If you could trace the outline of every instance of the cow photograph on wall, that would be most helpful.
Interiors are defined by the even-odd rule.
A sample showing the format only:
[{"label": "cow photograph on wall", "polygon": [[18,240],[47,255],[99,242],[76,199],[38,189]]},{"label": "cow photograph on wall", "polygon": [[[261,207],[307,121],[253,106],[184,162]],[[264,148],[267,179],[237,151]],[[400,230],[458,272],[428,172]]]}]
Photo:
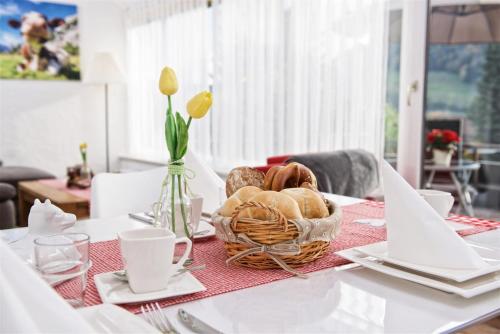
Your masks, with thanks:
[{"label": "cow photograph on wall", "polygon": [[79,41],[77,6],[64,4],[25,0],[0,0],[0,79],[26,79],[49,80],[80,80]]}]

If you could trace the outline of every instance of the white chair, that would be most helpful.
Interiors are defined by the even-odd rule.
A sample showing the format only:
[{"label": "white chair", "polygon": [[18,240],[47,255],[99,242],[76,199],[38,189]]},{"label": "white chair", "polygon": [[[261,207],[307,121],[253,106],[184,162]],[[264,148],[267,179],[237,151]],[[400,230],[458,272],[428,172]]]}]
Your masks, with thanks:
[{"label": "white chair", "polygon": [[167,171],[166,166],[145,171],[125,173],[120,174],[106,173],[98,174],[92,179],[91,194],[91,218],[107,218],[132,213],[150,211],[154,202],[158,201],[161,189],[161,185],[166,175]]},{"label": "white chair", "polygon": [[58,294],[36,273],[11,250],[6,243],[0,240],[0,306],[0,333],[90,333],[94,331],[90,324]]},{"label": "white chair", "polygon": [[[111,217],[138,212],[150,211],[154,202],[158,201],[161,189],[161,185],[166,175],[167,171],[166,166],[145,171],[117,174],[104,173],[96,175],[92,180],[91,201],[91,218],[104,218]],[[203,211],[211,212],[218,208],[224,194],[225,183],[207,164],[203,162],[192,152],[188,150],[185,159],[185,164],[186,168],[193,172],[195,177],[192,179],[188,180],[190,189],[193,193],[198,194],[204,197]]]}]

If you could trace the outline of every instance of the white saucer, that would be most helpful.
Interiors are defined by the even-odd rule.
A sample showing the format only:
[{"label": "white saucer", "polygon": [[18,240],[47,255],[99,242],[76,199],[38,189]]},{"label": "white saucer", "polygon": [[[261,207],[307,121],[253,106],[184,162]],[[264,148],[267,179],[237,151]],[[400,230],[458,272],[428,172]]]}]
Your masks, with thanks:
[{"label": "white saucer", "polygon": [[353,249],[366,255],[371,256],[386,262],[406,268],[418,271],[423,273],[449,279],[458,282],[462,282],[495,272],[500,270],[500,252],[497,250],[486,245],[469,244],[483,259],[488,265],[487,267],[478,269],[454,269],[434,267],[430,266],[420,265],[389,257],[387,250],[387,241],[376,243],[354,248]]},{"label": "white saucer", "polygon": [[161,333],[140,317],[133,314],[117,306],[110,304],[101,304],[93,306],[77,309],[77,310],[95,331],[97,333]]},{"label": "white saucer", "polygon": [[456,294],[466,298],[470,298],[500,288],[500,272],[493,273],[486,275],[460,283],[427,275],[423,273],[404,268],[387,263],[381,262],[378,258],[371,257],[357,251],[355,248],[348,249],[336,252],[337,255],[359,264],[367,268],[395,277],[403,279],[437,289],[443,291]]},{"label": "white saucer", "polygon": [[102,273],[94,276],[94,280],[98,291],[103,303],[118,304],[122,304],[144,302],[157,300],[200,292],[206,290],[205,286],[191,274],[187,273],[171,278],[168,286],[166,289],[158,291],[139,294],[132,292],[127,282],[121,281],[114,276],[112,271],[107,273]]}]

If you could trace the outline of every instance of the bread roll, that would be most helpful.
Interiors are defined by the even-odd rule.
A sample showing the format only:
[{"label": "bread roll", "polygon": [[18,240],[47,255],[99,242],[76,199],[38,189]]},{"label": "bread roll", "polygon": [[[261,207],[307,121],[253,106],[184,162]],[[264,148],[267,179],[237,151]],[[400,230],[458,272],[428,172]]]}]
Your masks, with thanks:
[{"label": "bread roll", "polygon": [[239,167],[231,170],[228,175],[226,179],[226,195],[228,198],[234,194],[238,190],[243,187],[248,186],[254,186],[262,189],[263,187],[265,174],[261,171],[250,167]]},{"label": "bread roll", "polygon": [[[251,197],[248,201],[260,203],[269,207],[275,208],[279,210],[287,219],[298,219],[302,217],[299,207],[296,201],[291,197],[283,193],[272,191],[262,191]],[[256,208],[250,208],[245,210],[241,213],[240,217],[246,217],[258,219],[262,220],[266,220],[270,218],[267,210]]]},{"label": "bread roll", "polygon": [[300,210],[303,217],[308,218],[323,218],[329,215],[328,209],[320,195],[314,191],[306,188],[289,188],[281,190],[281,193],[287,194],[295,200],[298,204]]},{"label": "bread roll", "polygon": [[233,215],[232,214],[235,208],[242,204],[246,202],[253,196],[259,192],[262,192],[263,190],[257,187],[253,186],[246,186],[239,189],[229,198],[225,202],[223,206],[218,212],[223,216],[229,217]]}]

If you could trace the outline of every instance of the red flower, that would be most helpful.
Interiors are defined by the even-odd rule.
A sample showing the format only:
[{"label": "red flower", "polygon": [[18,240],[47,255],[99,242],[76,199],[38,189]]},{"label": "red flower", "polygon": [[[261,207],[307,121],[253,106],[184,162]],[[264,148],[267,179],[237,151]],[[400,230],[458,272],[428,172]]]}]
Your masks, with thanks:
[{"label": "red flower", "polygon": [[432,144],[433,143],[434,143],[437,138],[443,136],[442,131],[438,129],[435,129],[431,130],[427,135],[427,141]]},{"label": "red flower", "polygon": [[460,139],[455,131],[451,130],[443,130],[443,134],[444,142],[447,143],[457,143],[461,140]]},{"label": "red flower", "polygon": [[451,130],[447,130],[433,129],[427,135],[427,139],[428,143],[433,144],[437,141],[439,145],[445,144],[456,143],[460,142],[460,139],[458,135],[455,131]]}]

